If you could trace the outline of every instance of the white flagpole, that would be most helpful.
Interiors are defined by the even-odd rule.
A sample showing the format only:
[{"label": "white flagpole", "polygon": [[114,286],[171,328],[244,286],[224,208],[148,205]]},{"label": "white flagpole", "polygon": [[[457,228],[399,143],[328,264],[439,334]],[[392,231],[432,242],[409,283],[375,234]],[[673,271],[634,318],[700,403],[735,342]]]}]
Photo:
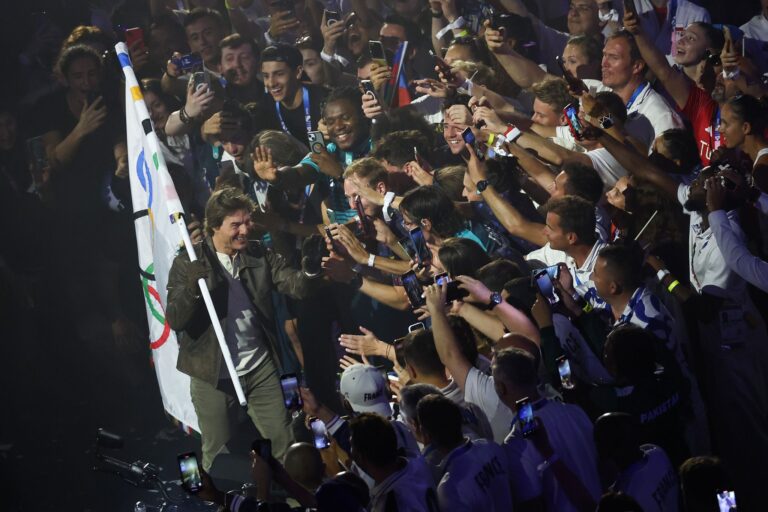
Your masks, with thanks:
[{"label": "white flagpole", "polygon": [[[241,406],[246,406],[247,402],[241,385],[228,347],[205,280],[201,278],[197,282],[215,332],[219,346],[239,402]],[[138,87],[138,83],[131,65],[125,65],[122,59],[130,63],[128,49],[124,42],[116,43],[115,48],[125,76],[126,84],[128,88]],[[176,212],[173,216],[178,227],[190,260],[195,262],[197,258],[183,217],[183,212]],[[166,168],[164,162],[155,133],[151,132],[146,134],[147,141],[152,151],[158,158],[158,167]],[[142,97],[132,102],[139,120],[149,120],[149,114]],[[126,109],[132,106],[126,105]]]}]

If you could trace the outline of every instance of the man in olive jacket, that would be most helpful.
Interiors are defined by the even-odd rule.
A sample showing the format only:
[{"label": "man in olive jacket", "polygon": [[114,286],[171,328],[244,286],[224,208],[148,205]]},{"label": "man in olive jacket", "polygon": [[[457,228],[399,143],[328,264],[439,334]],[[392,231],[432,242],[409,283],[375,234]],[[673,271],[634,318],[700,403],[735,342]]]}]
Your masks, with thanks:
[{"label": "man in olive jacket", "polygon": [[206,237],[194,247],[198,260],[191,262],[185,250],[175,258],[169,275],[166,316],[170,325],[179,335],[178,370],[191,377],[191,398],[198,417],[202,440],[203,468],[209,471],[214,459],[231,437],[230,427],[237,410],[237,399],[216,336],[197,283],[199,278],[205,278],[248,404],[247,412],[262,435],[272,441],[273,454],[279,459],[293,441],[289,414],[284,405],[279,380],[280,372],[272,297],[273,290],[298,298],[304,298],[323,281],[315,276],[288,267],[282,257],[248,241],[253,201],[235,188],[226,188],[213,193],[206,206],[205,221]]}]

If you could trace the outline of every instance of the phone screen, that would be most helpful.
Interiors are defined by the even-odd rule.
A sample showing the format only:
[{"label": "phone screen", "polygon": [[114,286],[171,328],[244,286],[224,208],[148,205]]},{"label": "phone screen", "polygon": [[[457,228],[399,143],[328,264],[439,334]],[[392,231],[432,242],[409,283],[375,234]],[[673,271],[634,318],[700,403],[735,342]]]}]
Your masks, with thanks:
[{"label": "phone screen", "polygon": [[310,428],[313,434],[314,440],[314,444],[317,449],[325,449],[330,447],[330,439],[329,439],[325,423],[321,420],[318,417],[310,421]]},{"label": "phone screen", "polygon": [[31,138],[27,140],[28,160],[34,164],[36,170],[41,170],[48,166],[48,160],[44,142],[42,136]]},{"label": "phone screen", "polygon": [[444,284],[451,282],[451,278],[447,272],[443,272],[434,276],[434,283],[441,286]]},{"label": "phone screen", "polygon": [[571,375],[571,370],[569,360],[565,356],[561,356],[557,361],[558,365],[558,371],[561,381],[561,383],[564,389],[574,389],[574,384]]},{"label": "phone screen", "polygon": [[462,137],[466,144],[469,145],[473,145],[475,142],[475,137],[471,129],[472,128],[467,127],[462,133]]},{"label": "phone screen", "polygon": [[525,398],[516,403],[518,415],[517,420],[519,429],[523,436],[527,436],[533,433],[536,429],[536,425],[534,420],[533,409],[529,399]]},{"label": "phone screen", "polygon": [[375,89],[372,81],[370,80],[361,80],[361,84],[366,94],[371,93],[369,94],[375,97]]},{"label": "phone screen", "polygon": [[177,457],[182,484],[189,493],[198,493],[202,487],[202,481],[197,456],[193,451],[188,453],[180,454]]},{"label": "phone screen", "polygon": [[172,59],[173,63],[178,67],[185,73],[202,69],[203,65],[202,58],[200,54],[194,53],[190,53],[181,57],[177,59]]},{"label": "phone screen", "polygon": [[286,374],[280,377],[280,382],[284,400],[284,404],[287,409],[291,410],[300,408],[303,405],[299,391],[299,383],[296,374]]},{"label": "phone screen", "polygon": [[145,51],[144,41],[144,37],[143,30],[138,27],[133,27],[125,30],[125,39],[127,46],[131,46],[138,41],[142,41],[138,48],[139,51]]},{"label": "phone screen", "polygon": [[546,271],[550,278],[553,280],[559,279],[560,271],[560,266],[558,265],[553,265],[545,268]]},{"label": "phone screen", "polygon": [[425,242],[421,229],[417,227],[410,231],[409,234],[414,246],[418,262],[423,265],[428,265],[431,261],[431,253]]},{"label": "phone screen", "polygon": [[735,512],[737,508],[736,500],[734,491],[723,490],[717,492],[717,497],[719,509],[719,512]]},{"label": "phone screen", "polygon": [[552,279],[549,275],[546,269],[539,272],[535,275],[535,281],[540,292],[546,298],[550,304],[556,304],[560,300],[555,291]]},{"label": "phone screen", "polygon": [[410,237],[406,237],[402,239],[397,242],[410,259],[417,260],[417,253],[416,248],[413,241]]},{"label": "phone screen", "polygon": [[578,109],[574,105],[570,104],[565,107],[563,111],[566,116],[567,121],[573,132],[574,138],[581,139],[583,135],[583,128],[580,121],[578,117]]},{"label": "phone screen", "polygon": [[422,297],[422,287],[416,275],[413,271],[409,271],[401,276],[402,282],[407,294],[409,301],[414,309],[420,307],[426,303]]}]

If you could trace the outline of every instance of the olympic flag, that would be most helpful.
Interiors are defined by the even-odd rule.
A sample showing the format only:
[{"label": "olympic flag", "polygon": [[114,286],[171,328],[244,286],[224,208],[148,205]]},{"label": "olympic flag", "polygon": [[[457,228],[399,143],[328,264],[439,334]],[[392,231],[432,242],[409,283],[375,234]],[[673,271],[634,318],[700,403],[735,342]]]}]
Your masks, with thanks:
[{"label": "olympic flag", "polygon": [[199,431],[197,418],[190,396],[190,378],[176,369],[178,346],[175,334],[165,319],[166,289],[169,271],[179,248],[184,244],[181,231],[175,223],[183,209],[168,171],[141,92],[124,43],[118,43],[115,47],[125,78],[125,107],[130,176],[130,184],[139,257],[139,270],[147,312],[153,361],[165,410],[185,427]]}]

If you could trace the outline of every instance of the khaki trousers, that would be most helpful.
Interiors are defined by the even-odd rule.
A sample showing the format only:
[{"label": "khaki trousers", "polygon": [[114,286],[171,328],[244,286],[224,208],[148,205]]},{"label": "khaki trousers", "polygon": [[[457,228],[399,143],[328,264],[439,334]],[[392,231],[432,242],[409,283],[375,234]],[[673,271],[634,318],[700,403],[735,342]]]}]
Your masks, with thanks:
[{"label": "khaki trousers", "polygon": [[[277,369],[271,357],[267,358],[246,375],[239,377],[247,402],[247,413],[263,437],[271,440],[273,456],[281,460],[287,449],[294,440],[288,412],[284,406]],[[229,379],[220,379],[217,388],[205,381],[192,377],[190,386],[192,402],[198,417],[202,440],[202,467],[208,472],[215,458],[231,437],[231,430],[239,405],[236,398],[234,389]]]}]

